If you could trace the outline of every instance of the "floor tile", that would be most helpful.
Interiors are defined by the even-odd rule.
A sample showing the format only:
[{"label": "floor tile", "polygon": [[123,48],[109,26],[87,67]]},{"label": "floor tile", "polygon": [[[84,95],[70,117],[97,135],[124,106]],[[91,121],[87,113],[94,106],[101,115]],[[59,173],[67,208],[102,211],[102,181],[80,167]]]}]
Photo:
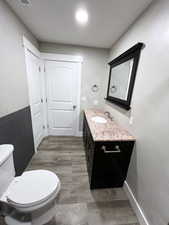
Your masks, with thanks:
[{"label": "floor tile", "polygon": [[67,205],[58,205],[56,208],[56,213],[55,218],[47,225],[88,225],[87,220],[87,208],[86,204],[71,204]]},{"label": "floor tile", "polygon": [[127,200],[127,197],[123,190],[124,189],[118,188],[112,188],[110,189],[99,189],[93,190],[91,191],[94,203],[95,202],[101,202],[105,201],[110,202],[116,200]]},{"label": "floor tile", "polygon": [[130,225],[136,223],[137,223],[137,219],[135,215],[132,210],[128,201],[114,201],[112,202],[103,202],[89,203],[87,204],[88,210],[88,224],[91,225],[96,225],[94,224],[101,225],[123,225],[125,224]]}]

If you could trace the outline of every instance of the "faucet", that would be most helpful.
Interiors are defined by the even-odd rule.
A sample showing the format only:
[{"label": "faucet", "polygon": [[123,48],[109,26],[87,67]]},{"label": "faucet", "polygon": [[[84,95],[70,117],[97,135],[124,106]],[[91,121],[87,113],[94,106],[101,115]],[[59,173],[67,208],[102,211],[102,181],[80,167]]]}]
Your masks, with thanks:
[{"label": "faucet", "polygon": [[113,116],[111,116],[110,112],[106,111],[105,110],[104,115],[106,115],[112,122],[114,120]]},{"label": "faucet", "polygon": [[110,115],[110,112],[106,111],[104,113],[109,119]]}]

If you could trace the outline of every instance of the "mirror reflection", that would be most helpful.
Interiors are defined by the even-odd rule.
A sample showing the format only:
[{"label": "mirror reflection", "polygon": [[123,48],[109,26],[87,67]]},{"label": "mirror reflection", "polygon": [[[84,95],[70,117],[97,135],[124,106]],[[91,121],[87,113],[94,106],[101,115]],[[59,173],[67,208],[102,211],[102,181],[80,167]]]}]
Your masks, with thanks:
[{"label": "mirror reflection", "polygon": [[133,63],[133,58],[115,67],[111,68],[111,75],[109,89],[109,96],[124,100],[127,100],[128,92],[130,81],[132,71]]}]

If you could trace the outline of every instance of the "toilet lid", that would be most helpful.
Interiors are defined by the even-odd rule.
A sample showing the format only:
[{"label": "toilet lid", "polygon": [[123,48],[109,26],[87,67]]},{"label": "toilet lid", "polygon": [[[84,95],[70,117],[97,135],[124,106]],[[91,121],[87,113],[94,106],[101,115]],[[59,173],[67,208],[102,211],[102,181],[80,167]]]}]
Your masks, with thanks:
[{"label": "toilet lid", "polygon": [[12,204],[22,205],[23,207],[30,206],[40,203],[44,201],[50,197],[56,190],[58,186],[59,182],[59,180],[57,176],[53,172],[46,170],[36,170],[32,171],[24,172],[22,176],[18,177],[11,187],[7,197],[8,202]]}]

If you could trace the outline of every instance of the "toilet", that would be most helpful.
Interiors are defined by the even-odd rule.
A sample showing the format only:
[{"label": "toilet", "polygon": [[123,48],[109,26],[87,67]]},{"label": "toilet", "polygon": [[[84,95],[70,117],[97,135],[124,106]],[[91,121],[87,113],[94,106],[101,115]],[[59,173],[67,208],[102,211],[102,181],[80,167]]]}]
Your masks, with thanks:
[{"label": "toilet", "polygon": [[[46,170],[36,170],[24,172],[21,176],[15,177],[15,172],[13,158],[13,153],[14,149],[13,145],[6,145],[0,145],[0,198],[1,204],[6,204],[13,209],[13,213],[9,213],[9,215],[5,215],[5,221],[7,225],[42,225],[49,222],[54,216],[56,212],[56,197],[59,193],[61,184],[59,179],[56,174],[50,171]],[[20,214],[25,216],[26,220],[19,218]]]}]

